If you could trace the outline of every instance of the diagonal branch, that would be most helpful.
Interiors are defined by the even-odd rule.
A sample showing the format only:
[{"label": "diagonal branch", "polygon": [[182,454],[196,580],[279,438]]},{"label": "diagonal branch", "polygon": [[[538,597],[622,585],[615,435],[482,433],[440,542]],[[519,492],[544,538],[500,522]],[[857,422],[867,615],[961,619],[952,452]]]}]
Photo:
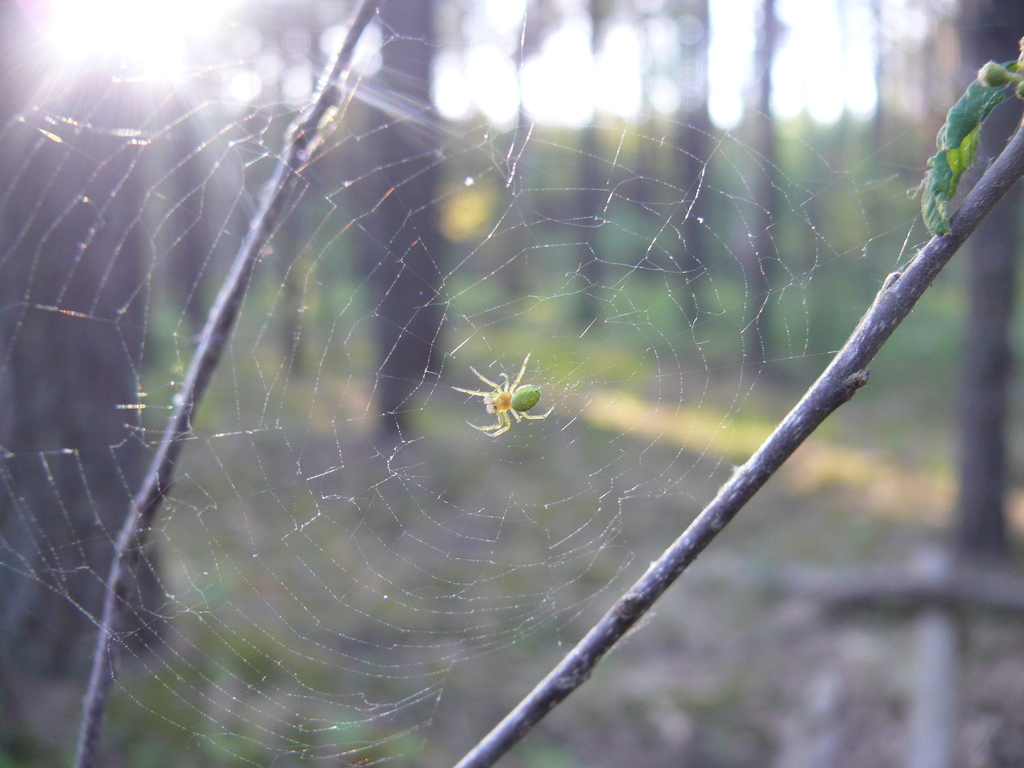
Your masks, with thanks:
[{"label": "diagonal branch", "polygon": [[103,715],[115,675],[118,626],[129,605],[129,567],[146,543],[146,537],[163,497],[173,481],[176,464],[183,442],[190,432],[192,416],[208,386],[237,317],[257,261],[285,215],[301,195],[300,173],[331,128],[331,118],[344,100],[343,86],[351,67],[355,48],[360,36],[376,14],[380,0],[363,0],[356,12],[338,54],[329,67],[309,105],[289,129],[286,146],[263,193],[255,216],[207,319],[173,411],[141,487],[135,496],[115,543],[87,692],[84,699],[75,763],[76,768],[92,768],[95,764]]},{"label": "diagonal branch", "polygon": [[835,410],[868,381],[867,366],[942,269],[1010,187],[1024,175],[1024,129],[1019,128],[998,158],[994,161],[951,220],[949,234],[933,237],[902,272],[893,272],[885,281],[874,301],[836,357],[752,457],[737,470],[689,527],[542,681],[516,707],[457,764],[456,768],[484,768],[493,764],[553,708],[588,678],[594,667],[681,574],[800,445]]}]

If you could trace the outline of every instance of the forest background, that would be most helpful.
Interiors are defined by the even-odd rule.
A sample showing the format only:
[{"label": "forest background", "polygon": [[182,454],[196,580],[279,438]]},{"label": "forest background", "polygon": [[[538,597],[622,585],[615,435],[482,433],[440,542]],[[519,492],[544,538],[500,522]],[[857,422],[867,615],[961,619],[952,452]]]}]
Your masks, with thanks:
[{"label": "forest background", "polygon": [[[927,239],[913,195],[946,112],[986,60],[1014,60],[1024,15],[1016,2],[611,0],[516,2],[387,0],[362,43],[353,98],[338,113],[335,132],[301,174],[305,188],[263,255],[227,354],[187,438],[178,477],[149,536],[104,741],[107,765],[452,764],[534,684],[715,493],[840,347],[879,286]],[[350,4],[264,0],[145,11],[145,4],[5,2],[0,3],[0,667],[0,766],[69,764],[113,539],[162,430],[199,332],[293,119],[343,31]],[[600,672],[502,763],[509,765],[905,765],[919,754],[923,616],[934,602],[849,591],[882,573],[895,592],[936,554],[1012,569],[1024,514],[1013,314],[1019,194],[1009,196],[874,363],[871,382],[749,507]],[[955,674],[943,684],[957,711],[946,758],[960,765],[1018,765],[1024,758],[1024,665],[1017,608],[987,595],[952,612]],[[519,423],[494,439],[469,428],[493,421],[480,400],[453,392],[516,374],[525,357],[549,419]],[[982,161],[995,155],[1020,117],[1013,99],[985,124]]]}]

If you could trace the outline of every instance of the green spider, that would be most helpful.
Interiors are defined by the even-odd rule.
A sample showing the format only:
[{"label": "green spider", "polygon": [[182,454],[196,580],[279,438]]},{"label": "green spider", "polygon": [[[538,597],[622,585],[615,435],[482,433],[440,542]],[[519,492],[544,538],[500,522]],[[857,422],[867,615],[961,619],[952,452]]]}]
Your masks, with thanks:
[{"label": "green spider", "polygon": [[455,387],[453,389],[470,395],[483,397],[487,412],[496,414],[498,420],[495,425],[483,427],[466,422],[474,428],[495,437],[509,430],[512,425],[509,413],[518,421],[523,418],[537,420],[546,418],[554,411],[554,406],[542,415],[530,415],[525,412],[535,407],[540,398],[540,389],[534,385],[519,386],[530,358],[528,353],[516,378],[510,382],[506,374],[501,374],[506,380],[501,384],[495,383],[482,375],[472,367],[469,368],[479,379],[495,389],[491,392],[476,391]]}]

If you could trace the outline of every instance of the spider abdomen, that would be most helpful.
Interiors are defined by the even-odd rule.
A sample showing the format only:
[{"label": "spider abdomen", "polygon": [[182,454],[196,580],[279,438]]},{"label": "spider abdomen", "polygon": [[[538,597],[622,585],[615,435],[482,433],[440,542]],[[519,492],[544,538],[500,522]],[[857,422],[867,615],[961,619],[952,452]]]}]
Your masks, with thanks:
[{"label": "spider abdomen", "polygon": [[518,412],[526,412],[533,408],[538,402],[540,398],[540,391],[538,387],[534,385],[525,385],[516,389],[512,395],[510,404],[512,409]]}]

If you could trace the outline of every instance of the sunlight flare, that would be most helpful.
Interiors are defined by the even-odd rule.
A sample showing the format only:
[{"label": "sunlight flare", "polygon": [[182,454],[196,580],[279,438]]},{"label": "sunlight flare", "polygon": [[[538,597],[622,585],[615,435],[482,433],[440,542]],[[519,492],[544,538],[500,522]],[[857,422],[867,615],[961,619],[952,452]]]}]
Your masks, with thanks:
[{"label": "sunlight flare", "polygon": [[141,3],[130,0],[95,0],[91,2],[76,0],[50,0],[35,5],[32,9],[43,21],[46,38],[66,62],[72,63],[91,58],[121,59],[138,65],[147,76],[173,78],[182,74],[189,46],[208,36],[238,0],[182,0],[174,4]]}]

